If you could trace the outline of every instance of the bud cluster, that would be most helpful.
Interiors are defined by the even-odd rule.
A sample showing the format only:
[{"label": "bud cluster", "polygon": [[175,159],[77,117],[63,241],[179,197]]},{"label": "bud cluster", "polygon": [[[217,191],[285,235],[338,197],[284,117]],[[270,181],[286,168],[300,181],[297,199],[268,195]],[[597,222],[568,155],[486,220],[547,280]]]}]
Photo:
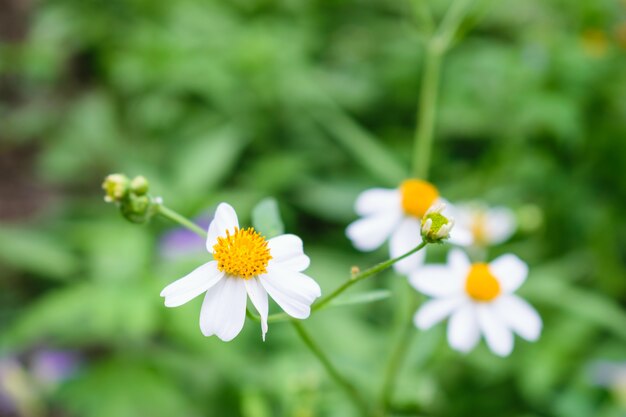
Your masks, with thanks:
[{"label": "bud cluster", "polygon": [[123,174],[110,174],[105,179],[102,186],[105,192],[104,201],[117,204],[123,216],[130,221],[136,223],[144,223],[157,213],[160,202],[160,198],[153,198],[148,195],[149,188],[149,184],[146,178],[142,176],[136,176],[132,180]]}]

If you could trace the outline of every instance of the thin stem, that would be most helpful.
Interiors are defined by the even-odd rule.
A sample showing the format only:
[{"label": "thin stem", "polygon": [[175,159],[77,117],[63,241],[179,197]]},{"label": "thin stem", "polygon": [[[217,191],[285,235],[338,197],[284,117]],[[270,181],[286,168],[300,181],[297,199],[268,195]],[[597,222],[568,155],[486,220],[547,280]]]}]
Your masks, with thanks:
[{"label": "thin stem", "polygon": [[415,136],[414,155],[413,162],[414,166],[413,170],[416,177],[426,179],[429,171],[436,113],[439,85],[442,54],[432,41],[427,46],[425,58],[425,65],[422,80],[422,88],[419,101],[417,120],[418,125]]},{"label": "thin stem", "polygon": [[[342,284],[329,295],[319,300],[311,306],[312,313],[320,310],[328,306],[331,301],[332,301],[342,293],[353,285],[390,267],[395,263],[415,253],[424,248],[427,244],[427,242],[421,242],[418,246],[406,253],[400,256],[378,264],[360,273],[353,276],[347,281]],[[289,320],[291,318],[285,313],[277,313],[268,316],[268,322],[273,322]],[[260,317],[251,312],[247,312],[248,317],[257,321],[260,321]]]},{"label": "thin stem", "polygon": [[424,241],[408,252],[400,256],[378,264],[370,268],[355,275],[349,280],[344,283],[327,296],[321,299],[312,306],[312,310],[315,311],[319,310],[323,308],[334,299],[350,287],[360,281],[378,273],[390,267],[397,262],[421,250],[428,244]]},{"label": "thin stem", "polygon": [[391,405],[391,398],[394,391],[397,378],[400,369],[404,361],[414,334],[413,321],[413,315],[419,304],[418,298],[411,294],[408,309],[407,319],[403,320],[400,332],[400,339],[391,354],[385,373],[382,386],[380,404],[382,411],[382,415],[385,415],[386,411]]},{"label": "thin stem", "polygon": [[436,116],[439,91],[441,63],[443,56],[449,48],[456,32],[465,14],[468,5],[471,0],[457,0],[451,5],[443,19],[435,35],[427,43],[424,68],[422,79],[421,91],[417,113],[417,127],[414,142],[413,171],[416,177],[426,179],[430,168],[431,153]]},{"label": "thin stem", "polygon": [[341,386],[348,395],[354,404],[361,412],[364,416],[368,414],[368,405],[354,385],[343,376],[331,362],[326,355],[317,344],[299,321],[291,320],[292,323],[296,331],[304,343],[319,360],[331,378],[340,386]]},{"label": "thin stem", "polygon": [[439,44],[438,46],[443,54],[448,49],[460,25],[462,20],[466,14],[468,4],[473,0],[457,0],[451,4],[439,27],[438,33],[434,40],[436,40]]},{"label": "thin stem", "polygon": [[202,237],[207,237],[207,232],[196,224],[190,220],[178,213],[170,209],[163,205],[158,205],[158,214],[159,214],[168,219],[183,226]]},{"label": "thin stem", "polygon": [[[417,112],[417,126],[414,141],[413,170],[416,177],[424,179],[428,178],[439,94],[440,75],[443,56],[447,51],[467,10],[467,6],[471,0],[455,0],[448,9],[434,36],[427,42],[424,67],[422,77],[421,90]],[[407,319],[401,323],[399,342],[392,351],[385,373],[381,392],[380,415],[385,416],[389,408],[399,370],[405,359],[413,334],[412,317],[419,304],[417,295],[410,298]]]}]

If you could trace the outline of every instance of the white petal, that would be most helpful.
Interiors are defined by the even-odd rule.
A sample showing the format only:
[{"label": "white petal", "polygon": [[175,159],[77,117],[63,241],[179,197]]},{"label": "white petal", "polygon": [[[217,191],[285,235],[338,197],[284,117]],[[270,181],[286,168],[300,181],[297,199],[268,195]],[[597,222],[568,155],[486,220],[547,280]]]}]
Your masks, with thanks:
[{"label": "white petal", "polygon": [[217,238],[226,236],[227,229],[233,235],[235,228],[239,227],[237,215],[233,207],[226,203],[220,203],[217,208],[213,219],[209,226],[206,244],[207,250],[211,253],[213,253],[213,247],[217,242]]},{"label": "white petal", "polygon": [[509,209],[505,207],[495,207],[487,211],[485,221],[485,228],[484,232],[489,243],[494,244],[502,243],[512,236],[517,226],[514,213]]},{"label": "white petal", "polygon": [[473,234],[465,222],[459,219],[459,215],[462,211],[453,205],[452,205],[444,199],[438,199],[438,204],[444,204],[445,206],[442,214],[449,219],[453,219],[454,223],[448,241],[453,244],[461,246],[470,246],[473,242]]},{"label": "white petal", "polygon": [[303,271],[310,265],[310,258],[303,253],[303,242],[298,236],[291,234],[285,234],[273,238],[268,241],[268,245],[272,259],[270,263],[275,264],[280,267],[291,270],[299,271]]},{"label": "white petal", "polygon": [[466,278],[467,275],[471,266],[471,263],[469,257],[462,250],[458,249],[452,249],[448,254],[447,260],[448,264],[452,270],[463,278]]},{"label": "white petal", "polygon": [[398,211],[401,206],[401,193],[396,189],[373,188],[365,191],[360,194],[355,203],[355,210],[358,215],[363,216],[367,216],[372,214],[381,212]]},{"label": "white petal", "polygon": [[448,207],[448,210],[455,219],[455,223],[466,229],[470,229],[472,226],[476,211],[476,205],[471,203],[461,203],[459,204],[455,204],[452,206]]},{"label": "white petal", "polygon": [[498,280],[502,288],[502,292],[509,293],[516,291],[526,279],[528,272],[528,267],[526,263],[513,254],[506,254],[497,258],[489,264],[489,269]]},{"label": "white petal", "polygon": [[419,291],[431,297],[441,297],[450,295],[461,292],[464,284],[464,276],[457,273],[446,265],[427,265],[418,269],[410,274],[409,279],[410,283]]},{"label": "white petal", "polygon": [[160,295],[165,298],[165,306],[170,307],[177,307],[187,302],[206,291],[214,285],[223,277],[224,273],[218,270],[216,261],[211,261],[202,265],[187,275],[172,283],[167,286],[161,291]]},{"label": "white petal", "polygon": [[348,226],[346,230],[346,234],[356,248],[362,251],[370,251],[378,248],[387,240],[392,233],[393,229],[397,226],[402,215],[398,212],[383,212],[378,214],[368,216],[355,221]]},{"label": "white petal", "polygon": [[414,322],[415,326],[423,330],[427,330],[442,320],[449,315],[456,309],[463,304],[464,300],[462,297],[451,297],[447,298],[430,300],[426,302],[419,308],[414,317]]},{"label": "white petal", "polygon": [[448,341],[451,347],[456,350],[466,353],[473,349],[479,340],[480,336],[480,332],[476,315],[475,306],[469,303],[454,312],[450,319],[447,330]]},{"label": "white petal", "polygon": [[310,314],[310,306],[317,297],[321,296],[321,290],[319,286],[313,279],[306,275],[298,272],[286,270],[279,267],[273,267],[265,274],[258,277],[260,282],[268,293],[287,314],[295,318],[302,319],[307,318]]},{"label": "white petal", "polygon": [[450,232],[450,236],[448,240],[451,243],[460,246],[469,246],[473,244],[474,240],[472,232],[468,229],[463,228],[460,224],[455,224],[452,228]]},{"label": "white petal", "polygon": [[200,326],[202,333],[206,336],[217,335],[222,341],[229,341],[238,335],[243,327],[245,321],[246,305],[247,298],[246,293],[246,288],[243,279],[226,275],[213,287],[208,291],[203,302],[200,315]]},{"label": "white petal", "polygon": [[[407,217],[401,222],[392,235],[390,242],[390,254],[391,258],[395,258],[408,252],[422,242],[420,230],[420,222],[414,218]],[[425,257],[425,248],[416,253],[394,264],[394,269],[400,273],[407,275],[414,271],[422,265]]]},{"label": "white petal", "polygon": [[254,277],[248,280],[244,280],[247,292],[249,297],[260,316],[262,329],[262,336],[264,342],[265,340],[265,336],[268,330],[267,318],[268,314],[268,296],[266,291],[259,281],[258,277]]},{"label": "white petal", "polygon": [[479,303],[476,307],[478,322],[483,334],[490,349],[499,356],[508,356],[511,352],[513,348],[513,335],[511,331],[506,325],[503,320],[498,314],[491,304]]},{"label": "white petal", "polygon": [[504,295],[495,300],[494,307],[499,315],[512,330],[528,341],[536,341],[540,335],[542,327],[542,322],[541,318],[534,308],[524,300],[515,295]]}]

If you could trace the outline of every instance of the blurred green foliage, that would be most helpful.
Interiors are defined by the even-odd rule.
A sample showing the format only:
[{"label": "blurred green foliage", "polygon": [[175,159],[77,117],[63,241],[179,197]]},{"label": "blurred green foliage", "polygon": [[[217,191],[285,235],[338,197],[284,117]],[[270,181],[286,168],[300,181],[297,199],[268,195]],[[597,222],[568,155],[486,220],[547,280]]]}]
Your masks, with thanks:
[{"label": "blurred green foliage", "polygon": [[[22,354],[42,345],[81,352],[85,359],[79,373],[45,397],[52,415],[90,417],[173,416],[349,416],[355,412],[286,325],[273,323],[263,344],[258,323],[248,321],[242,334],[230,344],[202,336],[198,328],[199,300],[177,309],[165,309],[158,295],[161,288],[208,258],[200,252],[171,260],[160,253],[157,241],[171,225],[157,218],[150,226],[129,225],[101,199],[100,182],[111,171],[145,175],[170,207],[190,216],[208,213],[220,200],[232,203],[248,225],[254,205],[270,195],[278,200],[287,232],[301,234],[313,263],[309,271],[327,293],[349,276],[351,265],[367,266],[384,259],[386,250],[360,255],[349,244],[342,231],[355,216],[351,207],[358,192],[373,186],[394,186],[408,173],[426,25],[408,1],[178,0],[174,2],[135,0],[58,0],[30,3],[12,0],[28,18],[15,15],[0,44],[0,241],[0,356]],[[463,24],[458,43],[445,59],[432,178],[451,202],[476,198],[517,208],[522,224],[516,238],[490,255],[513,251],[531,264],[530,278],[521,291],[540,311],[546,328],[535,345],[517,339],[514,354],[506,360],[495,357],[483,346],[465,357],[447,347],[442,326],[417,334],[398,385],[397,403],[430,416],[623,417],[626,403],[617,386],[600,388],[589,370],[598,359],[626,362],[626,180],[626,4],[622,1],[475,1]],[[393,305],[407,301],[407,282],[389,272],[360,286],[391,290],[394,303],[385,298],[364,306],[343,306],[324,311],[305,322],[337,364],[369,393],[378,390],[390,340],[395,340]],[[449,2],[429,1],[438,20]],[[429,260],[442,260],[444,248],[429,253]]]}]

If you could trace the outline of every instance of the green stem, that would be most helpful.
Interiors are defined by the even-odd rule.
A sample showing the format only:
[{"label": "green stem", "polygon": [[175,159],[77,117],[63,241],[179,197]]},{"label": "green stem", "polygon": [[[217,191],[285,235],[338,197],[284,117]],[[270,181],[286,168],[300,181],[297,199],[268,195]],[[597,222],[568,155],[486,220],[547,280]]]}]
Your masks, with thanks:
[{"label": "green stem", "polygon": [[465,14],[468,5],[471,0],[457,0],[449,8],[441,23],[436,35],[429,40],[426,47],[425,61],[417,114],[417,127],[414,139],[413,171],[416,177],[426,179],[430,168],[431,153],[437,109],[442,58],[449,48],[456,32]]},{"label": "green stem", "polygon": [[428,244],[424,241],[408,252],[400,256],[378,264],[368,269],[357,274],[336,289],[330,294],[312,305],[312,311],[316,311],[323,308],[334,299],[350,287],[360,281],[378,273],[390,267],[397,262],[423,249]]},{"label": "green stem", "polygon": [[207,237],[207,232],[196,224],[190,220],[178,213],[170,209],[163,205],[158,205],[158,214],[159,214],[168,219],[183,226],[202,237]]},{"label": "green stem", "polygon": [[340,386],[341,386],[348,395],[354,404],[360,411],[363,416],[368,415],[368,405],[354,385],[343,376],[331,362],[326,355],[316,343],[300,322],[296,320],[291,320],[292,323],[296,331],[304,343],[318,359],[325,369],[330,377]]},{"label": "green stem", "polygon": [[[413,170],[414,174],[417,178],[427,179],[429,171],[439,95],[441,69],[443,57],[449,48],[471,0],[455,0],[448,9],[436,33],[427,43],[426,47],[424,68],[422,76],[421,90],[417,113],[417,126],[414,141]],[[379,414],[384,417],[389,409],[399,370],[405,359],[414,332],[413,328],[412,317],[419,304],[416,294],[409,303],[409,312],[405,321],[401,323],[399,342],[392,351],[385,373],[381,393]]]},{"label": "green stem", "polygon": [[400,369],[404,361],[413,336],[415,333],[413,325],[413,316],[419,305],[418,298],[411,294],[408,309],[407,319],[403,320],[401,324],[400,334],[400,338],[397,344],[391,354],[388,364],[386,368],[381,391],[380,405],[382,412],[383,417],[391,405],[392,395],[394,391],[397,378]]},{"label": "green stem", "polygon": [[[418,246],[406,253],[400,256],[378,264],[360,273],[355,275],[341,285],[330,294],[327,296],[319,300],[311,306],[311,311],[314,312],[318,311],[328,306],[331,301],[332,301],[342,293],[353,285],[390,267],[395,263],[415,253],[424,248],[427,244],[427,242],[422,242]],[[277,313],[268,316],[268,322],[288,321],[291,318],[285,313]],[[251,312],[247,312],[248,317],[257,321],[260,321],[260,317]]]},{"label": "green stem", "polygon": [[436,113],[439,85],[442,54],[432,41],[430,41],[426,50],[425,65],[422,80],[422,88],[420,96],[417,119],[418,127],[415,134],[414,157],[413,161],[414,167],[413,172],[417,178],[427,179],[428,175],[430,163]]}]

